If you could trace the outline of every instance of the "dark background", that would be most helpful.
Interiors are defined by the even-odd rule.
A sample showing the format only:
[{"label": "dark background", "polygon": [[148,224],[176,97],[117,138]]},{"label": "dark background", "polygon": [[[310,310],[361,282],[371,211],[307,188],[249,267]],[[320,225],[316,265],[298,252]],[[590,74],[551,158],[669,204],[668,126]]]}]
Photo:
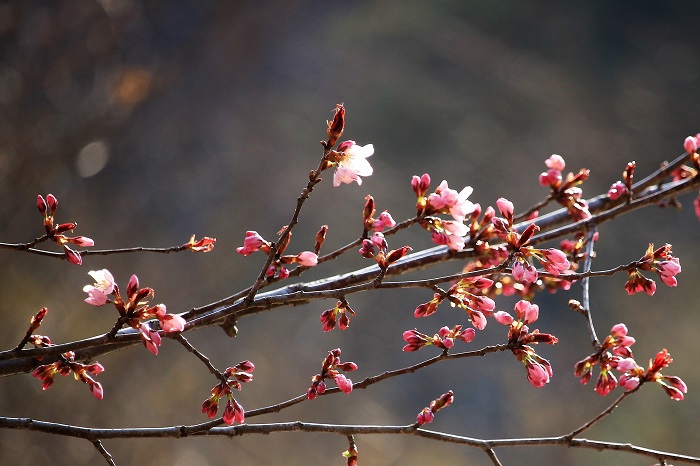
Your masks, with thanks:
[{"label": "dark background", "polygon": [[[123,287],[134,272],[172,312],[182,312],[229,295],[253,282],[264,256],[242,257],[234,252],[249,228],[270,239],[288,220],[309,171],[317,165],[327,120],[335,104],[344,101],[348,110],[345,138],[375,145],[374,174],[360,186],[331,187],[329,174],[306,204],[289,252],[313,248],[313,233],[324,223],[330,225],[326,252],[357,238],[365,194],[373,194],[379,211],[389,209],[398,221],[415,212],[409,177],[429,171],[435,185],[444,177],[452,187],[474,186],[473,200],[486,206],[505,195],[520,211],[547,195],[536,180],[550,154],[562,154],[569,170],[591,169],[591,179],[582,186],[588,198],[606,191],[632,159],[641,177],[682,152],[683,138],[700,130],[697,113],[700,46],[696,31],[700,3],[685,1],[656,2],[386,1],[74,1],[4,1],[0,10],[0,241],[25,242],[41,234],[41,218],[34,207],[37,194],[55,193],[59,200],[58,221],[78,221],[77,233],[95,238],[98,248],[179,245],[195,233],[218,238],[213,254],[91,256],[82,267],[8,250],[0,251],[0,340],[8,350],[22,338],[30,316],[45,305],[50,311],[40,332],[61,343],[105,332],[114,324],[115,311],[82,303],[88,270],[109,268]],[[460,435],[487,438],[563,435],[603,410],[617,394],[602,398],[572,377],[573,364],[591,352],[583,319],[566,308],[567,299],[581,297],[577,285],[571,292],[535,297],[541,309],[538,327],[561,338],[558,347],[537,348],[555,366],[553,382],[539,391],[527,383],[523,367],[508,353],[444,364],[363,390],[300,404],[275,416],[249,419],[253,423],[297,420],[362,424],[408,424],[431,399],[453,388],[456,404],[439,414],[431,428]],[[684,197],[684,210],[649,208],[602,227],[595,269],[607,268],[641,258],[649,242],[671,242],[684,267],[676,290],[660,285],[655,297],[625,295],[623,275],[592,282],[592,306],[599,335],[623,320],[639,343],[633,347],[640,364],[666,346],[677,361],[666,372],[679,375],[690,385],[686,402],[673,403],[658,386],[647,386],[585,436],[699,456],[697,346],[698,222],[692,211],[692,197]],[[360,364],[354,380],[419,361],[434,352],[401,353],[401,331],[415,327],[427,333],[465,321],[464,315],[446,306],[430,319],[413,320],[413,308],[431,297],[426,291],[411,290],[350,296],[356,315],[347,331],[322,333],[318,316],[332,301],[276,311],[241,320],[239,337],[227,339],[218,327],[187,335],[221,369],[247,358],[256,362],[255,380],[237,398],[249,410],[303,394],[328,350],[341,346],[344,358]],[[121,427],[190,424],[207,420],[198,409],[216,381],[198,361],[167,339],[158,358],[137,347],[101,358],[105,399],[97,402],[82,385],[63,377],[46,393],[31,375],[0,379],[0,414],[88,426]],[[108,440],[103,443],[120,464],[184,465],[231,464],[343,464],[344,437],[291,433],[228,439]],[[490,464],[479,450],[408,437],[357,436],[361,464]],[[0,432],[0,464],[99,464],[102,460],[88,441],[6,430]],[[504,464],[650,464],[652,459],[561,448],[522,448],[497,451]],[[354,254],[304,275],[311,278],[347,271],[368,264]],[[390,239],[392,246],[430,247],[429,235],[416,229]],[[503,341],[504,328],[492,322],[467,349]],[[497,308],[512,311],[513,299],[498,298]],[[460,265],[450,264],[432,273],[454,272]]]}]

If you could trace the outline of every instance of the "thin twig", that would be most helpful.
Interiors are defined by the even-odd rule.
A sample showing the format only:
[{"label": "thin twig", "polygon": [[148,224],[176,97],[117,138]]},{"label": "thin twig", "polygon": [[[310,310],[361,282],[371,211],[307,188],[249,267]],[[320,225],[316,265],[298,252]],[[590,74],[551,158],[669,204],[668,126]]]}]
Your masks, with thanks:
[{"label": "thin twig", "polygon": [[100,440],[93,440],[92,443],[94,446],[98,451],[105,459],[107,463],[111,466],[116,466],[116,464],[113,458],[109,452],[105,449]]}]

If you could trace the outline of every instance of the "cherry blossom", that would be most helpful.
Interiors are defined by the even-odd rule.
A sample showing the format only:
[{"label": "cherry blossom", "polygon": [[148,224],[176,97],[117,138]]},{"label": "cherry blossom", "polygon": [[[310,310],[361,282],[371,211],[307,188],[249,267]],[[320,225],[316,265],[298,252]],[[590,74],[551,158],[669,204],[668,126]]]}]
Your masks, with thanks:
[{"label": "cherry blossom", "polygon": [[356,182],[361,186],[362,180],[359,176],[370,176],[373,172],[373,168],[366,159],[375,153],[372,143],[361,147],[353,141],[349,140],[343,142],[338,146],[337,165],[333,180],[333,184],[336,188],[342,183],[348,183]]},{"label": "cherry blossom", "polygon": [[86,303],[96,306],[102,306],[109,300],[108,296],[113,293],[115,286],[115,282],[111,273],[106,269],[95,271],[91,271],[88,273],[96,282],[92,285],[86,285],[83,289],[84,292],[88,293],[88,298],[84,299]]},{"label": "cherry blossom", "polygon": [[246,236],[244,240],[244,246],[236,248],[236,251],[240,254],[246,256],[254,252],[261,250],[267,254],[270,250],[270,243],[263,238],[255,231],[247,231]]}]

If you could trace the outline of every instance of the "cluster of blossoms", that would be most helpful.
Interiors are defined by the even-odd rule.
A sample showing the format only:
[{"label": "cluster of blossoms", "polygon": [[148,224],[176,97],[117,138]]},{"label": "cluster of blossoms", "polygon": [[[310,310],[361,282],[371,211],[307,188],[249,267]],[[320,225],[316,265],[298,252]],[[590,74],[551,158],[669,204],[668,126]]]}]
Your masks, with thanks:
[{"label": "cluster of blossoms", "polygon": [[68,237],[64,233],[74,230],[77,226],[76,222],[57,224],[54,223],[54,215],[58,206],[57,198],[53,194],[48,194],[45,199],[39,194],[37,198],[37,207],[44,219],[43,224],[48,238],[63,247],[65,257],[68,262],[78,265],[82,265],[82,258],[79,252],[74,250],[68,246],[69,243],[79,247],[90,247],[94,246],[94,241],[87,237],[82,236]]},{"label": "cluster of blossoms", "polygon": [[417,424],[422,425],[432,422],[434,418],[434,414],[440,410],[452,404],[454,400],[454,394],[452,390],[451,390],[446,393],[442,395],[438,398],[432,401],[429,406],[424,408],[417,416]]},{"label": "cluster of blossoms", "polygon": [[104,367],[100,363],[95,363],[87,365],[80,363],[74,361],[75,357],[75,353],[71,351],[60,355],[60,360],[51,364],[39,366],[33,371],[32,375],[42,381],[42,386],[43,390],[50,388],[54,382],[55,375],[59,374],[63,376],[67,376],[72,372],[76,380],[80,381],[88,385],[91,392],[96,399],[103,399],[103,390],[102,385],[94,380],[91,376],[96,375],[104,371]]},{"label": "cluster of blossoms", "polygon": [[493,281],[483,277],[463,279],[451,286],[445,294],[435,293],[433,299],[417,307],[414,312],[414,317],[418,318],[430,316],[436,312],[438,306],[443,300],[447,299],[453,307],[458,306],[466,311],[473,326],[479,330],[483,330],[487,323],[486,317],[492,315],[495,307],[495,303],[492,299],[480,294],[480,290],[486,289],[493,285]]},{"label": "cluster of blossoms", "polygon": [[417,351],[426,346],[433,345],[444,350],[448,350],[454,346],[455,339],[459,339],[467,343],[471,342],[475,337],[476,332],[474,328],[469,328],[462,330],[462,325],[457,325],[451,329],[446,326],[442,327],[435,335],[431,337],[416,330],[408,330],[403,333],[403,338],[407,343],[402,350],[408,352]]},{"label": "cluster of blossoms", "polygon": [[337,324],[340,329],[344,330],[348,328],[350,323],[350,319],[347,314],[355,315],[355,312],[350,307],[346,300],[344,299],[338,301],[334,308],[326,310],[321,314],[320,319],[323,325],[323,331],[326,332],[332,330]]},{"label": "cluster of blossoms", "polygon": [[531,257],[538,260],[547,272],[556,276],[564,274],[570,270],[571,265],[565,253],[556,248],[540,249],[527,245],[532,237],[540,228],[535,224],[531,222],[522,233],[518,233],[513,227],[513,219],[514,207],[513,203],[504,198],[499,198],[496,205],[504,218],[494,217],[492,223],[495,229],[506,241],[513,252],[512,274],[515,280],[535,283],[538,279],[538,272],[527,258]]},{"label": "cluster of blossoms", "polygon": [[[311,267],[316,266],[318,262],[318,252],[325,236],[327,230],[327,226],[323,226],[316,238],[316,252],[304,251],[296,255],[282,255],[289,243],[291,237],[291,233],[286,236],[286,241],[280,244],[277,251],[278,258],[271,264],[266,272],[267,277],[284,279],[289,277],[289,271],[284,265],[295,263],[300,266]],[[252,253],[259,251],[269,254],[273,244],[266,240],[255,231],[247,231],[243,246],[236,249],[239,254],[246,256]],[[285,232],[286,226],[278,233],[281,235]]]},{"label": "cluster of blossoms", "polygon": [[[465,245],[464,237],[469,233],[469,227],[462,222],[473,213],[477,206],[467,199],[473,191],[472,187],[468,186],[459,191],[449,188],[447,180],[442,181],[433,193],[428,194],[431,180],[427,173],[420,177],[413,176],[411,183],[414,192],[417,198],[416,207],[417,215],[421,217],[420,225],[431,233],[431,238],[435,244],[446,245],[452,250],[461,251]],[[434,216],[439,214],[450,214],[454,220],[446,220]]]},{"label": "cluster of blossoms", "polygon": [[582,169],[576,174],[568,173],[565,179],[562,174],[565,168],[565,161],[560,155],[554,154],[545,161],[548,170],[539,175],[539,181],[540,185],[551,188],[551,192],[550,196],[567,209],[568,213],[576,220],[583,220],[591,217],[588,207],[587,201],[582,197],[582,190],[577,186],[587,180],[590,172],[588,169]]},{"label": "cluster of blossoms", "polygon": [[350,372],[355,370],[359,367],[353,362],[340,362],[341,349],[337,348],[328,353],[322,364],[322,368],[320,373],[313,376],[311,385],[307,392],[308,399],[312,400],[325,392],[326,388],[325,379],[333,379],[340,390],[345,393],[351,393],[353,386],[352,381],[339,371]]},{"label": "cluster of blossoms", "polygon": [[[600,369],[600,373],[596,382],[595,391],[602,396],[606,396],[618,385],[628,391],[635,389],[643,382],[652,381],[660,384],[671,398],[675,400],[683,400],[688,387],[678,376],[667,376],[660,373],[661,369],[666,368],[673,361],[666,349],[659,352],[654,360],[650,360],[646,372],[634,360],[631,346],[635,343],[635,339],[628,335],[628,328],[622,323],[613,326],[610,333],[602,343],[596,352],[575,364],[574,371],[575,376],[580,378],[581,384],[586,384],[591,380],[593,367],[597,365]],[[622,375],[619,379],[613,374],[613,369]]]},{"label": "cluster of blossoms", "polygon": [[228,367],[224,372],[222,376],[222,382],[213,387],[211,391],[211,396],[203,402],[201,410],[210,418],[214,418],[217,414],[221,398],[226,397],[227,402],[222,417],[223,421],[229,426],[236,422],[240,424],[244,423],[245,419],[245,412],[243,408],[232,395],[232,389],[242,390],[241,384],[253,381],[253,373],[255,366],[251,361],[245,360],[232,367]]},{"label": "cluster of blossoms", "polygon": [[144,345],[149,351],[156,355],[161,342],[161,336],[157,330],[153,330],[145,321],[155,318],[159,321],[161,329],[165,333],[183,332],[186,322],[182,317],[172,314],[168,314],[165,304],[159,304],[149,307],[146,298],[154,295],[154,290],[150,288],[139,288],[139,281],[137,275],[132,275],[126,289],[126,299],[123,298],[117,285],[111,273],[106,269],[96,271],[90,271],[89,275],[96,281],[93,285],[87,285],[82,289],[89,295],[84,301],[95,306],[101,306],[107,303],[112,303],[120,314],[119,325],[115,331],[122,325],[127,325],[134,329],[139,331]]},{"label": "cluster of blossoms", "polygon": [[630,277],[625,285],[626,292],[630,295],[643,291],[650,295],[654,294],[656,290],[656,284],[653,280],[649,279],[640,273],[639,270],[649,271],[658,273],[661,279],[667,286],[672,287],[677,286],[677,280],[675,276],[682,271],[679,259],[672,254],[672,247],[669,243],[654,250],[654,245],[650,244],[645,254],[628,272]]},{"label": "cluster of blossoms", "polygon": [[515,305],[514,309],[516,313],[517,319],[505,311],[499,311],[494,314],[495,319],[500,323],[509,327],[508,344],[512,346],[512,351],[516,358],[524,364],[526,368],[528,381],[536,388],[540,388],[549,382],[553,374],[550,362],[536,354],[535,350],[527,345],[540,343],[551,344],[556,344],[559,340],[551,334],[541,333],[536,329],[530,333],[527,325],[536,321],[539,316],[539,306],[524,300],[520,300]]}]

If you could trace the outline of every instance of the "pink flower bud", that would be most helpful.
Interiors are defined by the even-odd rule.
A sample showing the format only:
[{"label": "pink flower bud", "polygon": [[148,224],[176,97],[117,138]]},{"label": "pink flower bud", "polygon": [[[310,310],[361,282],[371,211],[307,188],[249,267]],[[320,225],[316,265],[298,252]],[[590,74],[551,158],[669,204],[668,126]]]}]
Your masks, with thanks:
[{"label": "pink flower bud", "polygon": [[37,208],[39,212],[46,216],[47,212],[47,204],[43,197],[39,194],[37,197]]},{"label": "pink flower bud", "polygon": [[429,408],[425,408],[418,414],[417,418],[417,422],[419,425],[423,425],[427,423],[431,423],[434,418],[434,414]]},{"label": "pink flower bud", "polygon": [[692,154],[696,152],[698,148],[698,142],[697,138],[692,136],[689,136],[685,139],[684,144],[684,148],[688,154]]},{"label": "pink flower bud", "polygon": [[502,324],[503,325],[510,326],[514,321],[513,317],[507,312],[503,311],[499,311],[494,313],[494,317],[498,323]]},{"label": "pink flower bud", "polygon": [[165,333],[181,332],[184,330],[186,323],[185,319],[178,315],[166,314],[161,317],[158,317],[162,328]]},{"label": "pink flower bud", "polygon": [[499,198],[496,202],[498,208],[501,213],[509,222],[512,221],[513,214],[514,210],[514,206],[512,202],[504,198]]},{"label": "pink flower bud", "polygon": [[95,245],[94,241],[90,238],[82,236],[76,236],[78,237],[69,238],[68,241],[80,247],[91,247]]},{"label": "pink flower bud", "polygon": [[103,399],[103,390],[102,385],[98,382],[92,382],[89,387],[94,397],[98,399]]},{"label": "pink flower bud", "polygon": [[53,215],[57,209],[58,203],[57,199],[54,195],[50,194],[48,194],[46,198],[46,200],[49,210],[49,215]]},{"label": "pink flower bud", "polygon": [[63,246],[64,250],[64,254],[67,261],[71,263],[76,265],[80,265],[82,264],[82,260],[81,256],[78,252],[73,250],[64,244]]},{"label": "pink flower bud", "polygon": [[351,380],[347,378],[342,374],[338,374],[334,379],[338,388],[346,394],[351,392],[353,387],[352,382]]},{"label": "pink flower bud", "polygon": [[305,251],[300,253],[296,257],[296,262],[302,266],[311,267],[316,266],[318,262],[318,255],[310,251]]},{"label": "pink flower bud", "polygon": [[552,154],[546,161],[545,159],[545,164],[548,168],[559,171],[564,171],[565,167],[565,161],[561,156],[557,154]]},{"label": "pink flower bud", "polygon": [[233,425],[235,418],[235,414],[234,409],[230,401],[226,405],[222,418],[225,423],[230,426]]}]

